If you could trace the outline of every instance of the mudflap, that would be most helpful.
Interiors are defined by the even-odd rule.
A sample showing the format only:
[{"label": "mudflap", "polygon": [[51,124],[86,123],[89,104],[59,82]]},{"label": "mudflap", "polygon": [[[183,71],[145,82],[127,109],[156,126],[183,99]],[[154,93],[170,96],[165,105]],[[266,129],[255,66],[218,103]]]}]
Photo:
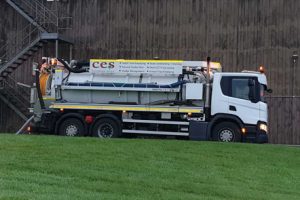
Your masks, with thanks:
[{"label": "mudflap", "polygon": [[189,138],[190,140],[194,140],[203,141],[208,140],[209,136],[208,138],[207,132],[208,122],[194,121],[190,121],[189,128]]}]

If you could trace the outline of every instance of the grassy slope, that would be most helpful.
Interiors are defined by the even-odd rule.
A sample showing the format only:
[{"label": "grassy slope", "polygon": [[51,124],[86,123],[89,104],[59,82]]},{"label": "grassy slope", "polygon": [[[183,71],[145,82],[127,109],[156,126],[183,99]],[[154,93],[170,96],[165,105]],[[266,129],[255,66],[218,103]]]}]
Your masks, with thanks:
[{"label": "grassy slope", "polygon": [[300,199],[300,148],[265,145],[239,144],[232,144],[167,140],[151,140],[125,139],[103,140],[92,138],[73,138],[45,136],[28,136],[0,135],[0,199],[120,199],[267,199]]}]

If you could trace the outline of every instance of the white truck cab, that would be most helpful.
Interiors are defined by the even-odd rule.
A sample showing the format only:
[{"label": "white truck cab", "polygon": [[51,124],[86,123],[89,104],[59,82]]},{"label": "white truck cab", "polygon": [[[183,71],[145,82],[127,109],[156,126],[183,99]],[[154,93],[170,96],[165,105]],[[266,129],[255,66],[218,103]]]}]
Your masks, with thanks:
[{"label": "white truck cab", "polygon": [[[264,98],[264,93],[267,87],[267,82],[265,74],[257,72],[253,72],[247,71],[248,72],[234,73],[214,73],[214,82],[212,90],[211,110],[211,114],[212,118],[216,118],[219,116],[237,118],[236,121],[240,121],[239,124],[241,124],[242,129],[248,137],[251,133],[248,131],[257,132],[253,130],[259,128],[257,129],[267,132],[268,113],[266,101],[265,103]],[[260,139],[263,140],[267,140],[266,134]],[[255,133],[249,137],[256,138]]]}]

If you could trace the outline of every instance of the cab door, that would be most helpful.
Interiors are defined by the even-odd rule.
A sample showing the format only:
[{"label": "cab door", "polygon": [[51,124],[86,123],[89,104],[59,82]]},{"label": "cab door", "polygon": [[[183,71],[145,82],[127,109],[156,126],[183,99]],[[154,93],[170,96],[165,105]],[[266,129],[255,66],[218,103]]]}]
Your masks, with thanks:
[{"label": "cab door", "polygon": [[223,91],[227,97],[228,104],[226,109],[228,114],[234,115],[238,117],[246,124],[256,124],[260,116],[259,93],[259,88],[258,81],[256,77],[242,76],[226,76],[222,78],[221,84],[225,84],[228,86]]}]

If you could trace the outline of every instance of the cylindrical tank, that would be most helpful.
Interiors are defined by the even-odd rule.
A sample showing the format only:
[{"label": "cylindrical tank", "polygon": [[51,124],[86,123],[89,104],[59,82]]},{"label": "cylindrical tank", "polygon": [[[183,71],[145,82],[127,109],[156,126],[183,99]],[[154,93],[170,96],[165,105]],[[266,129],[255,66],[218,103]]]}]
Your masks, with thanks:
[{"label": "cylindrical tank", "polygon": [[77,74],[71,73],[67,81],[65,81],[61,88],[61,95],[63,99],[68,102],[85,103],[117,103],[140,104],[147,104],[159,101],[175,101],[177,94],[180,90],[181,85],[185,82],[178,80],[178,76],[171,75],[169,76],[155,76],[147,74],[137,76],[133,75],[113,74],[99,74],[83,73]]},{"label": "cylindrical tank", "polygon": [[[91,59],[89,72],[64,74],[64,78],[59,87],[55,87],[62,101],[73,103],[105,104],[110,103],[139,104],[149,104],[161,102],[170,102],[180,100],[185,96],[184,92],[186,83],[192,83],[201,82],[199,77],[195,78],[199,73],[194,72],[206,66],[206,62],[198,61],[142,60],[111,60]],[[215,69],[221,69],[220,65],[217,63]],[[191,73],[186,73],[187,69],[192,69]],[[57,82],[54,75],[53,79]]]}]

